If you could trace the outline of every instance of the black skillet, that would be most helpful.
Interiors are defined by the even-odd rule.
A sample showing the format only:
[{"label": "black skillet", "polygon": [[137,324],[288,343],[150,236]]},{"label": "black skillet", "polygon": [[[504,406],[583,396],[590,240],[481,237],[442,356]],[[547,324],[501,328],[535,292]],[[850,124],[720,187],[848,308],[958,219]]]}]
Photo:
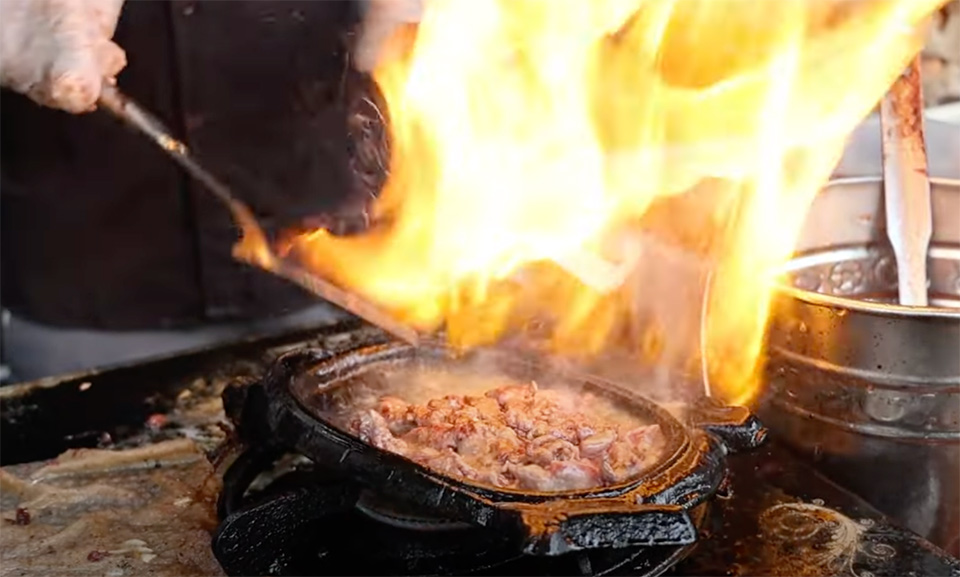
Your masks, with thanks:
[{"label": "black skillet", "polygon": [[[598,395],[605,395],[649,423],[658,423],[667,440],[660,462],[635,479],[619,485],[583,491],[543,493],[505,489],[445,476],[396,454],[373,447],[332,424],[318,408],[329,404],[325,397],[350,384],[347,379],[386,365],[417,363],[440,366],[466,361],[439,347],[417,347],[396,343],[366,347],[336,355],[316,350],[295,351],[280,359],[259,385],[266,397],[245,408],[264,426],[273,443],[297,451],[319,463],[335,466],[381,496],[404,502],[432,514],[497,530],[517,540],[518,546],[525,554],[556,555],[583,549],[655,545],[685,545],[696,541],[697,531],[688,511],[715,495],[726,479],[726,451],[753,448],[762,442],[765,432],[753,415],[738,407],[723,407],[709,401],[692,411],[693,426],[684,426],[661,407],[643,397],[611,384],[576,376],[575,384]],[[571,383],[571,377],[544,363],[506,353],[484,351],[497,357],[497,369],[516,380],[536,379],[540,383]]]}]

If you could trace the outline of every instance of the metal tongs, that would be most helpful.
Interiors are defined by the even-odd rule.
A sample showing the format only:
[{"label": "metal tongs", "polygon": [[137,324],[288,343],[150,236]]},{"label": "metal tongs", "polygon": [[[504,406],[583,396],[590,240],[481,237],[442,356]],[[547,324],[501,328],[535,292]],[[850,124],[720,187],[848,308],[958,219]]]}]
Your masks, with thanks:
[{"label": "metal tongs", "polygon": [[932,219],[931,196],[923,126],[923,106],[919,55],[913,61],[893,85],[881,102],[880,116],[882,132],[883,167],[887,232],[897,261],[899,301],[903,306],[928,306],[927,273],[927,255],[932,233]]},{"label": "metal tongs", "polygon": [[124,94],[112,83],[104,82],[98,104],[126,124],[149,138],[229,209],[236,223],[242,230],[244,237],[241,243],[258,250],[241,251],[247,253],[239,257],[300,285],[308,291],[373,324],[402,340],[416,346],[421,338],[416,330],[394,319],[383,311],[354,294],[344,290],[311,273],[276,256],[270,249],[263,232],[249,208],[235,197],[229,187],[217,179],[199,163],[182,141],[178,140],[162,122]]}]

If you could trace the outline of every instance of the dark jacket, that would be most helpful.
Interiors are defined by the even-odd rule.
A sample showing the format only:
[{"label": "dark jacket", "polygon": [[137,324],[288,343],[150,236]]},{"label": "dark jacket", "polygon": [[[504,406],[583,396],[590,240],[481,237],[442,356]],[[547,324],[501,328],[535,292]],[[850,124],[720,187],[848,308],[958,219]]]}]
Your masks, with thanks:
[{"label": "dark jacket", "polygon": [[[237,236],[227,212],[148,142],[103,113],[74,116],[34,105],[24,97],[4,91],[0,105],[0,164],[2,304],[18,315],[47,324],[110,329],[158,328],[275,314],[299,308],[316,300],[285,281],[231,260],[230,249]],[[115,39],[127,52],[129,64],[118,78],[119,86],[179,132],[205,164],[235,188],[269,228],[302,216],[331,211],[359,192],[350,170],[344,86],[351,73],[346,58],[347,35],[358,19],[354,2],[277,0],[209,2],[127,0]]]}]

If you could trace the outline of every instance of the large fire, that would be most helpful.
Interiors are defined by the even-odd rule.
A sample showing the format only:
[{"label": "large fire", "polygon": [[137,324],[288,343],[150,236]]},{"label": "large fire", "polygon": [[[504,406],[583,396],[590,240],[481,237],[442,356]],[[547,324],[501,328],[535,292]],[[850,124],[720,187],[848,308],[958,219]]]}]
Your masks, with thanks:
[{"label": "large fire", "polygon": [[383,61],[374,75],[387,101],[393,148],[389,180],[376,206],[376,216],[387,224],[358,237],[339,238],[321,230],[295,238],[291,249],[312,271],[379,304],[425,331],[444,327],[451,342],[460,346],[485,344],[522,330],[533,319],[547,319],[549,343],[563,351],[589,355],[622,338],[621,330],[632,309],[623,286],[628,270],[644,253],[635,233],[643,228],[684,229],[714,265],[705,333],[712,386],[725,399],[743,404],[753,397],[774,273],[791,252],[806,209],[839,158],[846,136],[871,109],[923,43],[922,22],[943,0],[431,0],[415,33],[395,37],[400,56]]}]

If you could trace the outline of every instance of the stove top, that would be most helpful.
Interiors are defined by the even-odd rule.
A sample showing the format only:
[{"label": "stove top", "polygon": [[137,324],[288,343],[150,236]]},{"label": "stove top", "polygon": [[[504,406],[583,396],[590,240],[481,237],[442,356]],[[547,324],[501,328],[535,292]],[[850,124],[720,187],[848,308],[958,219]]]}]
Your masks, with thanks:
[{"label": "stove top", "polygon": [[277,477],[271,484],[242,496],[256,475],[267,468],[271,459],[247,453],[240,457],[227,475],[221,505],[222,522],[214,538],[214,552],[229,575],[292,575],[315,574],[366,575],[694,575],[849,576],[854,577],[960,575],[960,563],[914,534],[898,528],[856,496],[830,482],[774,442],[754,453],[730,456],[731,490],[727,498],[715,500],[699,511],[700,539],[693,546],[636,548],[584,551],[553,557],[519,556],[500,535],[479,528],[399,526],[367,511],[360,487],[305,463]]},{"label": "stove top", "polygon": [[859,577],[890,575],[960,575],[960,562],[915,534],[897,527],[862,499],[831,482],[785,449],[773,443],[754,454],[737,455],[730,458],[733,494],[731,499],[715,502],[707,521],[701,529],[701,541],[690,555],[667,575],[829,575]]},{"label": "stove top", "polygon": [[[794,455],[774,439],[753,452],[729,455],[730,494],[694,510],[700,538],[692,546],[656,547],[581,552],[553,557],[518,556],[503,544],[498,535],[460,526],[442,528],[423,511],[404,509],[360,490],[358,486],[293,455],[282,459],[284,473],[271,479],[258,475],[276,459],[258,453],[244,452],[225,473],[219,525],[211,543],[224,571],[232,575],[355,574],[694,575],[834,575],[865,577],[889,575],[960,575],[960,562],[911,532],[900,529],[863,500],[826,479],[805,459]],[[375,331],[354,323],[274,339],[248,342],[154,361],[0,390],[2,465],[44,461],[70,448],[99,445],[111,448],[146,447],[173,436],[194,439],[214,459],[222,448],[224,415],[218,398],[226,383],[259,377],[281,354],[308,346],[344,351],[368,340]]]}]

